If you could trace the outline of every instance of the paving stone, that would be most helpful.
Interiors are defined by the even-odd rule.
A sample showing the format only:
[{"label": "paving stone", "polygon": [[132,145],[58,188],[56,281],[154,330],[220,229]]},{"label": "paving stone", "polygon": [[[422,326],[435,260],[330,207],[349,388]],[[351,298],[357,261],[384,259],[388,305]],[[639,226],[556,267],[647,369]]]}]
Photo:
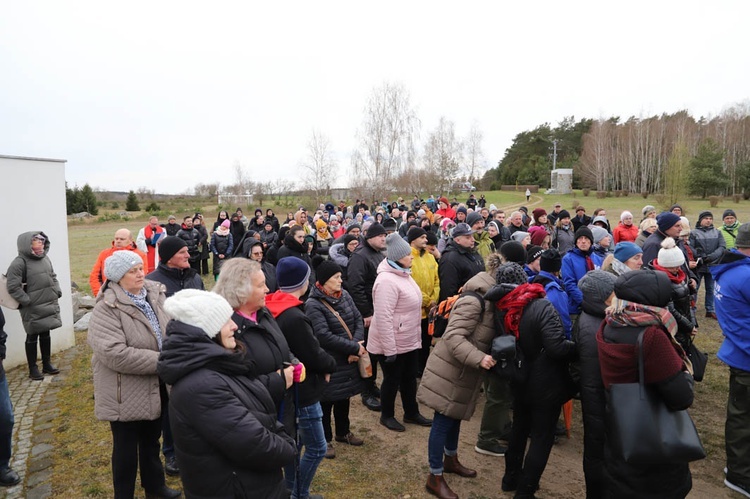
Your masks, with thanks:
[{"label": "paving stone", "polygon": [[28,467],[28,473],[34,473],[51,467],[53,463],[53,459],[50,457],[42,457],[44,458],[35,459]]},{"label": "paving stone", "polygon": [[54,449],[53,445],[46,443],[41,443],[36,445],[32,448],[31,455],[34,456],[38,456],[46,452],[48,452]]},{"label": "paving stone", "polygon": [[52,488],[51,483],[44,483],[32,489],[27,490],[25,495],[26,499],[46,499],[52,496]]},{"label": "paving stone", "polygon": [[53,435],[51,431],[43,431],[45,432],[37,433],[35,434],[33,440],[36,443],[51,443],[53,440]]},{"label": "paving stone", "polygon": [[32,473],[30,473],[26,481],[26,488],[33,488],[42,483],[46,482],[51,481],[52,475],[52,469],[48,468],[47,469]]}]

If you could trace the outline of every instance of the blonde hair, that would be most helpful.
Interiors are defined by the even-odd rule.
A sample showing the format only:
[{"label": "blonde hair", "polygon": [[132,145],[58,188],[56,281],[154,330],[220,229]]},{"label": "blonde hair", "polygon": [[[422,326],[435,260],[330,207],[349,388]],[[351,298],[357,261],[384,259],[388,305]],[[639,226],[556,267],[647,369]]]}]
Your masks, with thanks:
[{"label": "blonde hair", "polygon": [[644,218],[646,219],[642,220],[639,227],[641,231],[645,231],[653,226],[657,226],[657,221],[653,218]]},{"label": "blonde hair", "polygon": [[256,272],[262,272],[260,265],[257,261],[244,258],[232,258],[225,262],[222,266],[218,281],[212,290],[226,299],[234,310],[239,309],[249,298],[253,291],[251,277]]}]

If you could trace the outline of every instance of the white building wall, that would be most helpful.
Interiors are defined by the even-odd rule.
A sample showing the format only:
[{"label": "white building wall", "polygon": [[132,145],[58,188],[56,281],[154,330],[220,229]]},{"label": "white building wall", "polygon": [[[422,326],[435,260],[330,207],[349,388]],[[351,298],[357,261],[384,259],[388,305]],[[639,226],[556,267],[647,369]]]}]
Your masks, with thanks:
[{"label": "white building wall", "polygon": [[[0,156],[0,213],[4,214],[5,222],[4,237],[0,237],[0,272],[5,273],[12,260],[17,256],[17,235],[32,230],[41,230],[49,236],[50,249],[49,254],[63,293],[60,302],[61,314],[63,326],[51,332],[53,353],[75,345],[72,307],[65,191],[65,160]],[[4,363],[6,368],[26,363],[24,346],[25,334],[18,311],[2,308],[6,323],[5,330],[8,335],[6,359]]]}]

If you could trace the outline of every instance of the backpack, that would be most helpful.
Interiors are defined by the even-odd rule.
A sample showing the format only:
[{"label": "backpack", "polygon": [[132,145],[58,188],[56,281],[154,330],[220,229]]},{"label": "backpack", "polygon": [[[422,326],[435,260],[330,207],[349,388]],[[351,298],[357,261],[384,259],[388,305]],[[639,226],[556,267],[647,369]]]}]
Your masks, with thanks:
[{"label": "backpack", "polygon": [[507,334],[504,329],[503,324],[505,313],[501,312],[495,314],[495,326],[499,334],[493,340],[491,347],[491,355],[497,363],[492,369],[493,373],[501,378],[520,384],[524,384],[528,380],[530,368],[530,364],[527,360],[516,338],[513,334]]},{"label": "backpack", "polygon": [[481,307],[481,315],[485,310],[485,305],[483,296],[474,291],[467,291],[463,292],[461,287],[458,294],[448,297],[435,306],[429,311],[428,318],[428,334],[436,338],[442,337],[448,326],[450,317],[450,312],[455,306],[457,301],[463,296],[472,296],[479,300]]},{"label": "backpack", "polygon": [[[12,297],[8,290],[7,283],[7,276],[4,274],[0,274],[0,305],[9,309],[16,310],[19,308],[19,302]],[[24,264],[24,269],[22,281],[22,288],[26,289],[25,288],[26,280],[26,267],[25,260],[22,260]]]}]

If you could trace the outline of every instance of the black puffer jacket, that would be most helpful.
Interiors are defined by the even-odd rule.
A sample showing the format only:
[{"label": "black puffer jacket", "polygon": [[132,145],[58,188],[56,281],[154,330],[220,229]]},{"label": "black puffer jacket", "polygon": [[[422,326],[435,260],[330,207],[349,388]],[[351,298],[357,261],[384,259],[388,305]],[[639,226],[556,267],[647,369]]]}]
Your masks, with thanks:
[{"label": "black puffer jacket", "polygon": [[484,260],[475,250],[462,247],[452,240],[447,243],[439,261],[438,271],[440,282],[439,302],[458,293],[458,291],[467,281],[480,272],[485,270]]},{"label": "black puffer jacket", "polygon": [[293,256],[302,260],[309,266],[311,270],[309,282],[310,287],[314,286],[315,280],[315,273],[310,255],[306,252],[306,245],[304,246],[294,239],[291,234],[287,234],[284,239],[284,243],[278,250],[276,257],[277,258],[276,265],[278,261],[285,257]]},{"label": "black puffer jacket", "polygon": [[[693,332],[696,323],[694,314],[691,305],[691,291],[689,285],[689,276],[686,276],[683,282],[675,282],[670,279],[671,289],[671,300],[667,307],[674,317],[678,326],[678,330],[675,337],[682,347],[687,350],[691,342]],[[648,268],[653,268],[653,262]]]},{"label": "black puffer jacket", "polygon": [[174,433],[175,453],[181,470],[183,487],[187,498],[287,498],[282,469],[293,461],[296,449],[292,439],[277,421],[275,404],[267,389],[251,372],[241,353],[232,352],[213,342],[201,329],[173,320],[167,325],[167,333],[158,365],[159,376],[167,383],[173,385],[170,394],[170,423]]},{"label": "black puffer jacket", "polygon": [[200,253],[199,244],[201,237],[197,229],[194,228],[188,229],[184,227],[176,234],[176,237],[180,238],[186,243],[190,257],[190,261],[194,261],[200,258]]},{"label": "black puffer jacket", "polygon": [[604,319],[606,306],[603,302],[599,303],[584,299],[580,316],[573,334],[578,356],[577,364],[579,368],[580,380],[580,393],[583,416],[584,432],[584,446],[583,465],[585,476],[587,497],[593,499],[602,497],[603,491],[604,458],[606,398],[601,376],[596,335]]},{"label": "black puffer jacket", "polygon": [[372,290],[377,274],[377,268],[380,263],[385,257],[384,253],[376,250],[370,246],[367,240],[364,240],[354,251],[349,261],[348,272],[348,289],[356,306],[363,318],[370,317],[373,315]]},{"label": "black puffer jacket", "polygon": [[209,235],[207,230],[205,226],[201,224],[202,225],[194,225],[194,229],[198,232],[200,237],[198,242],[201,259],[208,259],[210,254],[209,241]]},{"label": "black puffer jacket", "polygon": [[183,289],[205,289],[201,278],[194,269],[190,268],[184,269],[171,268],[160,262],[156,269],[145,277],[149,280],[159,282],[165,285],[166,289],[166,296],[169,297]]},{"label": "black puffer jacket", "polygon": [[[364,333],[363,320],[350,295],[344,289],[340,298],[333,298],[323,293],[319,288],[315,287],[310,291],[310,296],[305,305],[305,312],[312,323],[313,329],[321,347],[336,360],[336,370],[332,375],[330,381],[326,386],[321,400],[333,402],[349,398],[362,392],[362,379],[359,374],[357,363],[349,363],[347,358],[351,355],[357,355],[360,347],[358,341],[364,340]],[[338,318],[320,301],[325,300],[338,313]],[[346,323],[353,338],[351,339],[339,320],[339,316]]]}]

